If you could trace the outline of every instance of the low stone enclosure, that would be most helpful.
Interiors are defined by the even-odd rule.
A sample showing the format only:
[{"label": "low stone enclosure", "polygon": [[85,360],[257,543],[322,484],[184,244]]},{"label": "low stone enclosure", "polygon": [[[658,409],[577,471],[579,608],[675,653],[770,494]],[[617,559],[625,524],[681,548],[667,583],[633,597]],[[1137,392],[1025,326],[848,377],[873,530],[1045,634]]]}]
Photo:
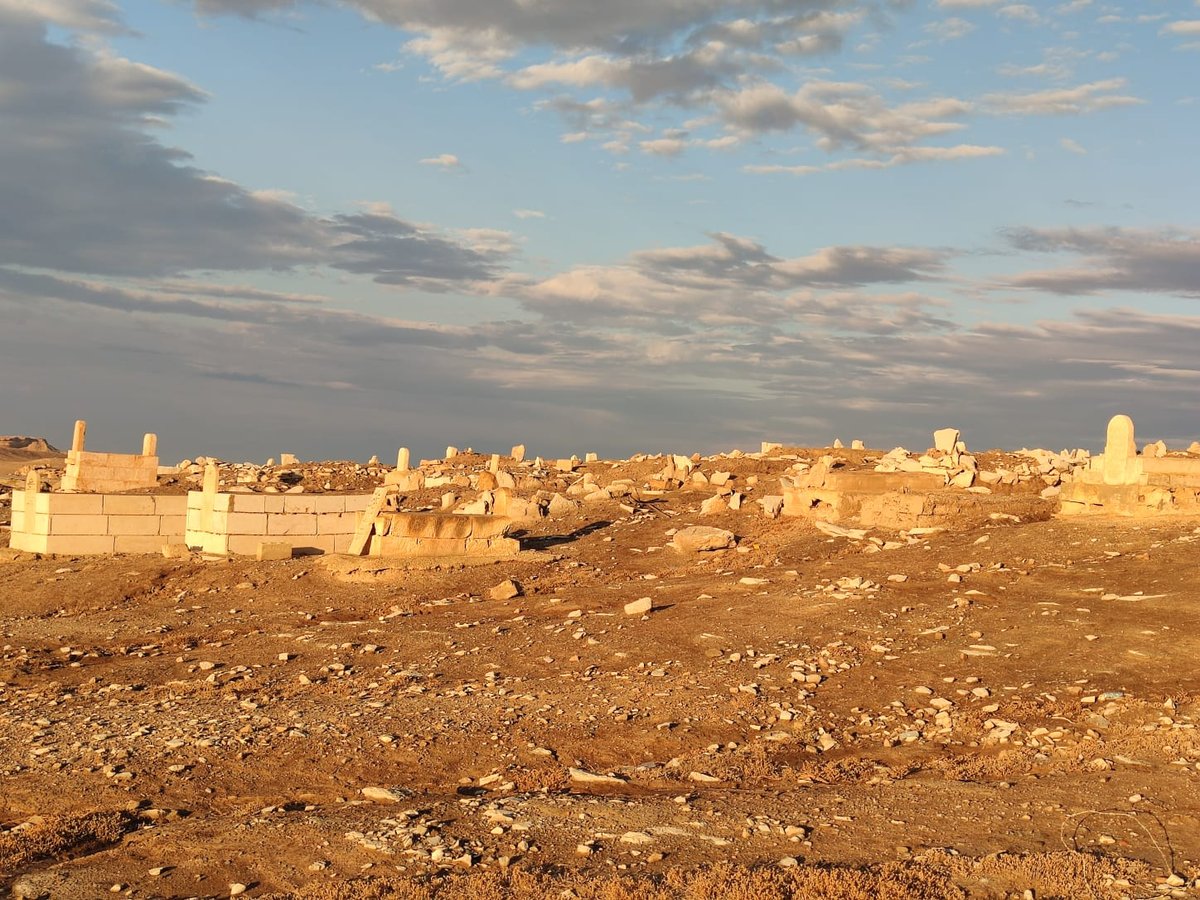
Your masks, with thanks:
[{"label": "low stone enclosure", "polygon": [[[505,537],[513,522],[504,515],[424,512],[402,512],[387,505],[400,497],[395,486],[383,486],[370,495],[222,493],[217,491],[217,468],[211,465],[206,471],[203,490],[188,492],[184,542],[189,549],[212,555],[262,555],[262,544],[288,545],[291,555],[342,553],[383,557],[490,558],[515,555],[521,549],[518,541]],[[492,511],[495,505],[492,500],[477,508]]]},{"label": "low stone enclosure", "polygon": [[25,490],[14,491],[10,546],[14,549],[43,554],[159,553],[164,545],[183,541],[187,498],[183,496],[91,493],[41,493],[38,473],[31,472]]},{"label": "low stone enclosure", "polygon": [[1164,514],[1200,514],[1200,445],[1194,444],[1187,454],[1170,455],[1161,442],[1147,444],[1139,456],[1136,446],[1133,421],[1120,414],[1110,421],[1104,453],[1094,458],[1085,454],[1044,454],[1038,467],[1048,486],[1040,494],[1041,499],[1058,501],[1058,507],[1036,509],[1016,498],[993,494],[992,485],[1006,481],[995,473],[981,473],[954,429],[935,432],[935,450],[915,460],[902,452],[887,453],[873,471],[841,471],[834,457],[783,479],[783,514],[829,522],[852,521],[861,526],[903,530],[949,525],[970,526],[1019,513],[1027,521],[1032,517],[1047,517],[1052,511],[1065,515],[1098,514],[1133,516]]},{"label": "low stone enclosure", "polygon": [[506,536],[514,523],[506,517],[491,515],[383,512],[375,518],[365,551],[367,556],[393,558],[456,558],[489,559],[515,556],[520,550],[520,541]]},{"label": "low stone enclosure", "polygon": [[[570,515],[594,503],[619,502],[629,511],[679,491],[706,494],[697,513],[702,518],[732,514],[801,517],[821,525],[839,523],[901,531],[976,526],[996,521],[1045,519],[1056,513],[1122,515],[1200,514],[1200,444],[1169,454],[1160,441],[1137,451],[1132,420],[1119,415],[1110,421],[1104,453],[1094,457],[1086,451],[991,451],[978,460],[953,428],[934,432],[934,447],[922,454],[867,451],[858,440],[847,452],[837,443],[829,451],[803,452],[765,443],[761,453],[732,452],[715,456],[639,455],[620,463],[585,459],[524,461],[524,447],[516,447],[502,467],[500,456],[460,464],[454,447],[442,458],[411,467],[407,450],[400,450],[395,470],[371,461],[353,487],[308,491],[288,483],[261,485],[261,470],[250,464],[185,466],[159,470],[155,435],[146,435],[141,455],[91,453],[83,449],[86,424],[78,421],[62,484],[75,487],[46,494],[38,469],[12,495],[11,548],[30,552],[67,555],[156,552],[283,556],[336,553],[414,559],[490,560],[517,554],[522,545],[509,535],[517,522]],[[187,493],[158,493],[160,473],[166,486],[184,479],[201,488]],[[746,458],[761,461],[739,476],[729,466]],[[767,470],[778,477],[779,495],[765,479]]]},{"label": "low stone enclosure", "polygon": [[1193,456],[1170,456],[1161,442],[1147,445],[1139,456],[1136,445],[1134,423],[1128,416],[1118,415],[1109,422],[1104,453],[1091,461],[1061,493],[1061,511],[1064,516],[1097,513],[1137,516],[1167,513],[1200,514],[1200,459]]},{"label": "low stone enclosure", "polygon": [[852,522],[863,527],[907,531],[948,526],[975,527],[1000,518],[1016,516],[1026,521],[1050,518],[1054,507],[1048,503],[1034,503],[1038,495],[1013,496],[973,493],[948,485],[945,476],[922,472],[841,472],[819,465],[783,486],[783,515],[833,523]]},{"label": "low stone enclosure", "polygon": [[370,502],[371,495],[305,494],[217,493],[215,485],[212,491],[191,491],[185,499],[186,526],[180,540],[190,549],[210,555],[257,555],[261,544],[287,544],[296,555],[348,552],[360,515]]}]

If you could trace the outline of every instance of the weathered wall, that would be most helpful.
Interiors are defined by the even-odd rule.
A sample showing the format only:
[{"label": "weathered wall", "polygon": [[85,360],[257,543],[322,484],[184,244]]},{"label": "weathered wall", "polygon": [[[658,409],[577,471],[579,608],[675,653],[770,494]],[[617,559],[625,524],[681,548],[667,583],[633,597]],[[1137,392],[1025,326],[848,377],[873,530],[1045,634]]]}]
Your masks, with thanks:
[{"label": "weathered wall", "polygon": [[386,512],[377,517],[367,553],[372,556],[404,558],[459,557],[503,557],[516,555],[520,550],[519,541],[505,536],[514,524],[508,517],[488,515],[471,515],[455,513],[418,513]]},{"label": "weathered wall", "polygon": [[114,493],[124,491],[157,487],[159,459],[156,455],[123,454],[73,450],[67,452],[66,469],[61,485],[63,491],[98,492]]}]

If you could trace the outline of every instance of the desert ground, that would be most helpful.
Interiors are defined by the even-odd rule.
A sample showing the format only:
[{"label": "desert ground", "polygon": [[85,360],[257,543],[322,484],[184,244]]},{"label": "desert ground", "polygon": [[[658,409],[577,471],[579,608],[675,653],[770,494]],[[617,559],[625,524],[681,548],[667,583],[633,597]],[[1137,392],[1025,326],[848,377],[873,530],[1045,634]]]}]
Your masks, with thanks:
[{"label": "desert ground", "polygon": [[[699,514],[709,492],[682,487],[645,501],[622,497],[575,504],[568,513],[520,523],[520,555],[471,566],[321,555],[274,562],[189,556],[42,557],[10,550],[0,530],[0,888],[17,897],[586,898],[1124,898],[1200,896],[1200,591],[1196,581],[1200,522],[1184,516],[1060,518],[1036,485],[997,496],[999,514],[918,534],[828,534],[806,518],[770,518],[755,508]],[[785,457],[722,460],[753,497],[773,492],[787,466],[831,451],[792,448]],[[560,479],[648,481],[662,460],[588,463]],[[699,554],[676,550],[671,536],[692,524],[732,531],[737,547]],[[439,490],[406,498],[414,509],[437,505]],[[1,473],[10,487],[24,482],[19,458]],[[624,606],[649,596],[653,609],[630,615]],[[463,455],[455,463],[482,468],[488,459]],[[325,471],[302,482],[322,490]]]}]

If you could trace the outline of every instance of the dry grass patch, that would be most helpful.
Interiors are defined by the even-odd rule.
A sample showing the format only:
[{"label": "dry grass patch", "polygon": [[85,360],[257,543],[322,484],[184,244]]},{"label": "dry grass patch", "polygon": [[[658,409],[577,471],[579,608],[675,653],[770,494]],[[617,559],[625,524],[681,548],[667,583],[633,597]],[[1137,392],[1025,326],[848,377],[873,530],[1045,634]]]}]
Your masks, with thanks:
[{"label": "dry grass patch", "polygon": [[37,817],[24,825],[0,834],[0,876],[11,875],[34,862],[90,852],[118,841],[136,826],[132,817],[122,812],[98,812],[76,817],[60,816]]}]

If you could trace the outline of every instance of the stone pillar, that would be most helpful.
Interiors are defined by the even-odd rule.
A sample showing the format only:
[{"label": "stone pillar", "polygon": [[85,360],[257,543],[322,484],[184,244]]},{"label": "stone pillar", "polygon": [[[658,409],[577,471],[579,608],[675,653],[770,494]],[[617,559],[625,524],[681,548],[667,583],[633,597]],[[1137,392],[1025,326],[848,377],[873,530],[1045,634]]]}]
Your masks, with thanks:
[{"label": "stone pillar", "polygon": [[1102,463],[1103,483],[1110,485],[1136,484],[1141,473],[1140,461],[1137,456],[1134,423],[1128,415],[1116,415],[1108,423],[1106,442]]},{"label": "stone pillar", "polygon": [[77,420],[74,425],[74,429],[71,449],[76,452],[80,452],[85,449],[86,425],[86,420]]},{"label": "stone pillar", "polygon": [[408,471],[410,467],[410,452],[408,447],[403,447],[398,450],[396,470],[402,472]]},{"label": "stone pillar", "polygon": [[510,512],[510,506],[512,498],[512,491],[506,488],[501,488],[493,491],[493,501],[492,514],[501,517],[507,517]]},{"label": "stone pillar", "polygon": [[499,470],[500,454],[492,454],[489,463],[488,471],[495,475]]},{"label": "stone pillar", "polygon": [[525,458],[526,448],[524,444],[520,444],[512,447],[510,455],[514,461],[518,463],[523,462],[524,458]]},{"label": "stone pillar", "polygon": [[152,433],[145,433],[143,441],[142,456],[157,456],[157,435]]},{"label": "stone pillar", "polygon": [[959,455],[958,445],[960,436],[959,430],[954,428],[947,428],[934,431],[934,448],[950,458],[953,463],[957,463]]},{"label": "stone pillar", "polygon": [[213,532],[213,525],[214,510],[219,484],[219,472],[215,463],[208,463],[205,468],[203,477],[200,522],[200,530],[204,532]]},{"label": "stone pillar", "polygon": [[459,451],[457,447],[451,446],[447,446],[445,454],[445,459],[449,460],[454,458],[458,455]]}]

